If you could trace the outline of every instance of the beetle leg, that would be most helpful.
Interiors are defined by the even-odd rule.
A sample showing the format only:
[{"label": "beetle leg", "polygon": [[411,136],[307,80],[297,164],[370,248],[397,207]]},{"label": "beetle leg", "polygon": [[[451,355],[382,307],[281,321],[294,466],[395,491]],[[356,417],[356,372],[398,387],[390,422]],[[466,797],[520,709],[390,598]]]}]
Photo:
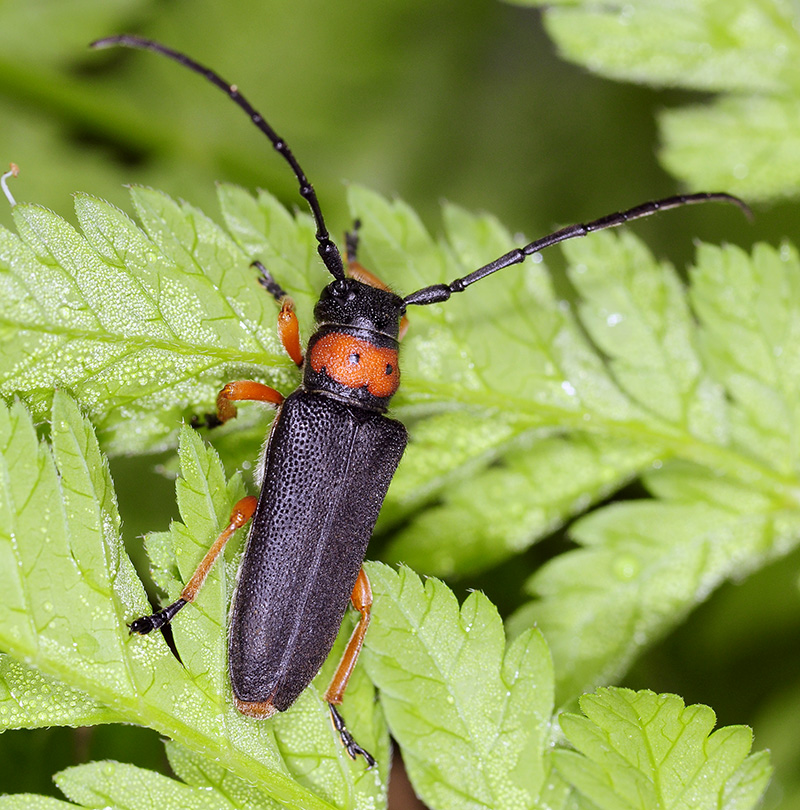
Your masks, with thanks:
[{"label": "beetle leg", "polygon": [[[282,404],[285,398],[280,392],[264,384],[252,381],[240,381],[226,384],[216,398],[216,414],[206,414],[204,419],[193,417],[190,424],[195,428],[205,427],[212,428],[217,427],[236,416],[237,410],[232,402],[245,400],[266,402],[278,406]],[[282,310],[279,315],[279,333],[285,348],[298,365],[302,364],[302,354],[300,349],[298,324],[292,300],[284,293]],[[256,262],[257,265],[267,272],[263,266]]]},{"label": "beetle leg", "polygon": [[265,266],[260,261],[255,261],[250,265],[259,269],[260,277],[259,282],[276,300],[282,306],[278,318],[278,333],[285,350],[298,367],[302,366],[303,358],[299,335],[299,324],[295,313],[293,300],[272,276]]},{"label": "beetle leg", "polygon": [[334,728],[339,734],[343,745],[347,753],[354,761],[358,755],[363,756],[367,764],[367,769],[373,768],[377,763],[373,756],[356,742],[348,730],[341,715],[333,704],[329,702],[329,707]]},{"label": "beetle leg", "polygon": [[259,261],[253,261],[250,266],[258,269],[260,274],[259,283],[280,303],[283,298],[288,297],[286,291],[282,288],[263,264]]},{"label": "beetle leg", "polygon": [[304,359],[300,342],[298,318],[295,312],[293,299],[285,295],[281,300],[281,309],[278,316],[278,333],[285,350],[298,367],[302,366]]},{"label": "beetle leg", "polygon": [[345,233],[345,245],[346,259],[349,265],[357,262],[357,255],[359,244],[359,231],[361,227],[361,220],[355,219],[351,230]]},{"label": "beetle leg", "polygon": [[351,595],[352,606],[360,613],[360,618],[352,633],[333,678],[324,696],[329,705],[334,726],[340,735],[343,744],[349,756],[354,759],[359,755],[363,755],[370,768],[376,764],[374,758],[357,744],[347,729],[341,716],[336,708],[342,701],[347,684],[353,671],[362,647],[370,620],[370,613],[373,600],[370,584],[365,571],[361,568]]},{"label": "beetle leg", "polygon": [[351,595],[352,606],[361,614],[359,620],[352,633],[333,678],[325,694],[325,700],[332,704],[341,704],[346,687],[360,653],[369,623],[371,607],[373,599],[370,584],[365,571],[361,568]]},{"label": "beetle leg", "polygon": [[256,497],[248,496],[237,502],[232,511],[227,525],[214,542],[185,586],[177,600],[156,613],[138,618],[129,625],[130,632],[144,635],[169,623],[182,607],[195,599],[198,592],[204,583],[212,566],[219,556],[230,537],[251,519],[257,504]]},{"label": "beetle leg", "polygon": [[205,427],[211,429],[219,426],[236,416],[237,410],[232,402],[245,400],[266,402],[278,406],[282,404],[285,397],[277,391],[261,383],[250,381],[238,381],[226,385],[219,393],[217,397],[215,413],[207,413],[204,417],[193,416],[190,423],[193,428],[197,429]]},{"label": "beetle leg", "polygon": [[222,424],[235,416],[237,411],[232,402],[237,401],[260,401],[279,406],[284,402],[284,396],[274,389],[261,383],[250,381],[240,381],[226,384],[217,396],[217,418]]}]

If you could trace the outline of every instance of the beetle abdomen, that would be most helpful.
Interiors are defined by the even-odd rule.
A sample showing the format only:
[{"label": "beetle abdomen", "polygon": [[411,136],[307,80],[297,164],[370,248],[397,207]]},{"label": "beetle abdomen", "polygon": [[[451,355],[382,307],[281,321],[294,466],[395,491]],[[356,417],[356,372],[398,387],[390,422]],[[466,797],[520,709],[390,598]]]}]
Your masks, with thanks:
[{"label": "beetle abdomen", "polygon": [[231,613],[229,643],[230,674],[234,693],[244,713],[265,716],[289,707],[318,672],[335,640],[381,506],[407,440],[405,428],[400,423],[373,412],[350,406],[326,396],[299,390],[287,398],[274,425],[266,453],[262,489],[240,571]]}]

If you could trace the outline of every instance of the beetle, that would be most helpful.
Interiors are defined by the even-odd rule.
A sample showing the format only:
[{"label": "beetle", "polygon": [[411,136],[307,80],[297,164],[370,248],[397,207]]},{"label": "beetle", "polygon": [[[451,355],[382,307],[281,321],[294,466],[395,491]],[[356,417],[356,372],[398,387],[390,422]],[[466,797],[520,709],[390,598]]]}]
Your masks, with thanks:
[{"label": "beetle", "polygon": [[370,768],[376,760],[353,739],[337,709],[362,646],[370,618],[372,595],[362,563],[381,506],[408,439],[403,424],[384,415],[399,384],[398,350],[408,307],[441,303],[480,280],[552,245],[678,206],[714,201],[732,203],[751,215],[746,203],[724,192],[683,194],[650,202],[585,223],[568,226],[511,251],[450,284],[434,284],[400,297],[357,263],[357,231],[347,235],[347,268],[327,229],[315,191],[288,146],[236,88],[214,72],[181,53],[144,38],[122,34],[93,42],[92,48],[120,46],[154,51],[201,75],[228,95],[267,137],[292,170],[315,221],[319,256],[333,279],[323,290],[314,311],[316,328],[303,354],[293,302],[265,267],[256,261],[262,286],[279,302],[278,331],[284,348],[302,372],[302,383],[288,398],[260,382],[242,381],[227,384],[217,397],[217,413],[207,421],[212,426],[236,415],[235,401],[262,401],[277,408],[264,453],[259,499],[249,496],[236,503],[228,522],[174,603],[130,623],[131,633],[146,634],[165,625],[194,598],[232,533],[252,520],[230,610],[228,651],[230,680],[235,705],[243,714],[262,719],[288,708],[313,679],[330,652],[350,601],[360,615],[325,697],[345,749],[352,759],[362,755]]}]

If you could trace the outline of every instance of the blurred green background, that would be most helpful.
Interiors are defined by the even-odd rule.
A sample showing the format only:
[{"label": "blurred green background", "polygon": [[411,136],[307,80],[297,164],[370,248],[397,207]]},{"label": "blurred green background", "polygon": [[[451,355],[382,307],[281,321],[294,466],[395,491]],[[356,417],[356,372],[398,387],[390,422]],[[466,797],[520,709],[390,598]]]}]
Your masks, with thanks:
[{"label": "blurred green background", "polygon": [[[332,232],[339,234],[349,225],[343,184],[354,181],[411,203],[435,233],[442,199],[497,215],[510,228],[532,238],[565,223],[587,219],[680,190],[657,163],[654,112],[699,96],[608,82],[560,60],[543,31],[539,11],[488,0],[386,0],[382,2],[278,0],[5,0],[0,6],[0,165],[14,160],[22,170],[12,187],[17,199],[42,203],[73,221],[70,193],[79,189],[111,201],[130,213],[124,183],[139,183],[159,188],[217,215],[214,184],[218,179],[271,190],[291,205],[299,205],[294,177],[263,138],[222,94],[164,59],[128,50],[89,52],[87,44],[96,38],[126,31],[156,38],[212,67],[238,86],[290,144],[316,188]],[[643,659],[628,679],[629,685],[679,693],[689,702],[705,702],[718,711],[719,722],[755,725],[757,749],[769,746],[786,774],[796,773],[800,734],[793,709],[800,706],[799,607],[795,582],[798,554],[738,586],[725,586],[678,632]],[[161,768],[162,750],[155,733],[129,728],[10,732],[0,736],[0,792],[55,792],[49,778],[56,769],[88,759],[110,757]],[[656,252],[680,264],[691,260],[694,238],[750,245],[756,238],[774,242],[792,234],[798,206],[789,202],[759,210],[753,227],[715,207],[680,211],[636,226]],[[174,510],[173,485],[153,472],[154,459],[120,459],[113,466],[129,545],[145,531],[164,528]],[[482,588],[506,610],[516,603],[515,587],[531,569],[515,562],[463,586]],[[529,565],[556,548],[556,541],[528,554]],[[0,199],[0,224],[11,226],[10,211]],[[787,775],[783,784],[788,793],[797,788]],[[547,255],[550,267],[558,267],[559,256]]]}]

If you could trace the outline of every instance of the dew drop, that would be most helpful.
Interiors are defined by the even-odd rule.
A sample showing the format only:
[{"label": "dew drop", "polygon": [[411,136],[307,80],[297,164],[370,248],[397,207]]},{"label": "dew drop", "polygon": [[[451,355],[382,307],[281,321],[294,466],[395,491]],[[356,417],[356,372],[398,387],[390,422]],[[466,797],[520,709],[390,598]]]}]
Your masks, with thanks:
[{"label": "dew drop", "polygon": [[629,581],[635,578],[638,574],[641,568],[640,561],[635,555],[628,553],[624,553],[617,556],[613,563],[613,570],[616,577],[622,581]]}]

